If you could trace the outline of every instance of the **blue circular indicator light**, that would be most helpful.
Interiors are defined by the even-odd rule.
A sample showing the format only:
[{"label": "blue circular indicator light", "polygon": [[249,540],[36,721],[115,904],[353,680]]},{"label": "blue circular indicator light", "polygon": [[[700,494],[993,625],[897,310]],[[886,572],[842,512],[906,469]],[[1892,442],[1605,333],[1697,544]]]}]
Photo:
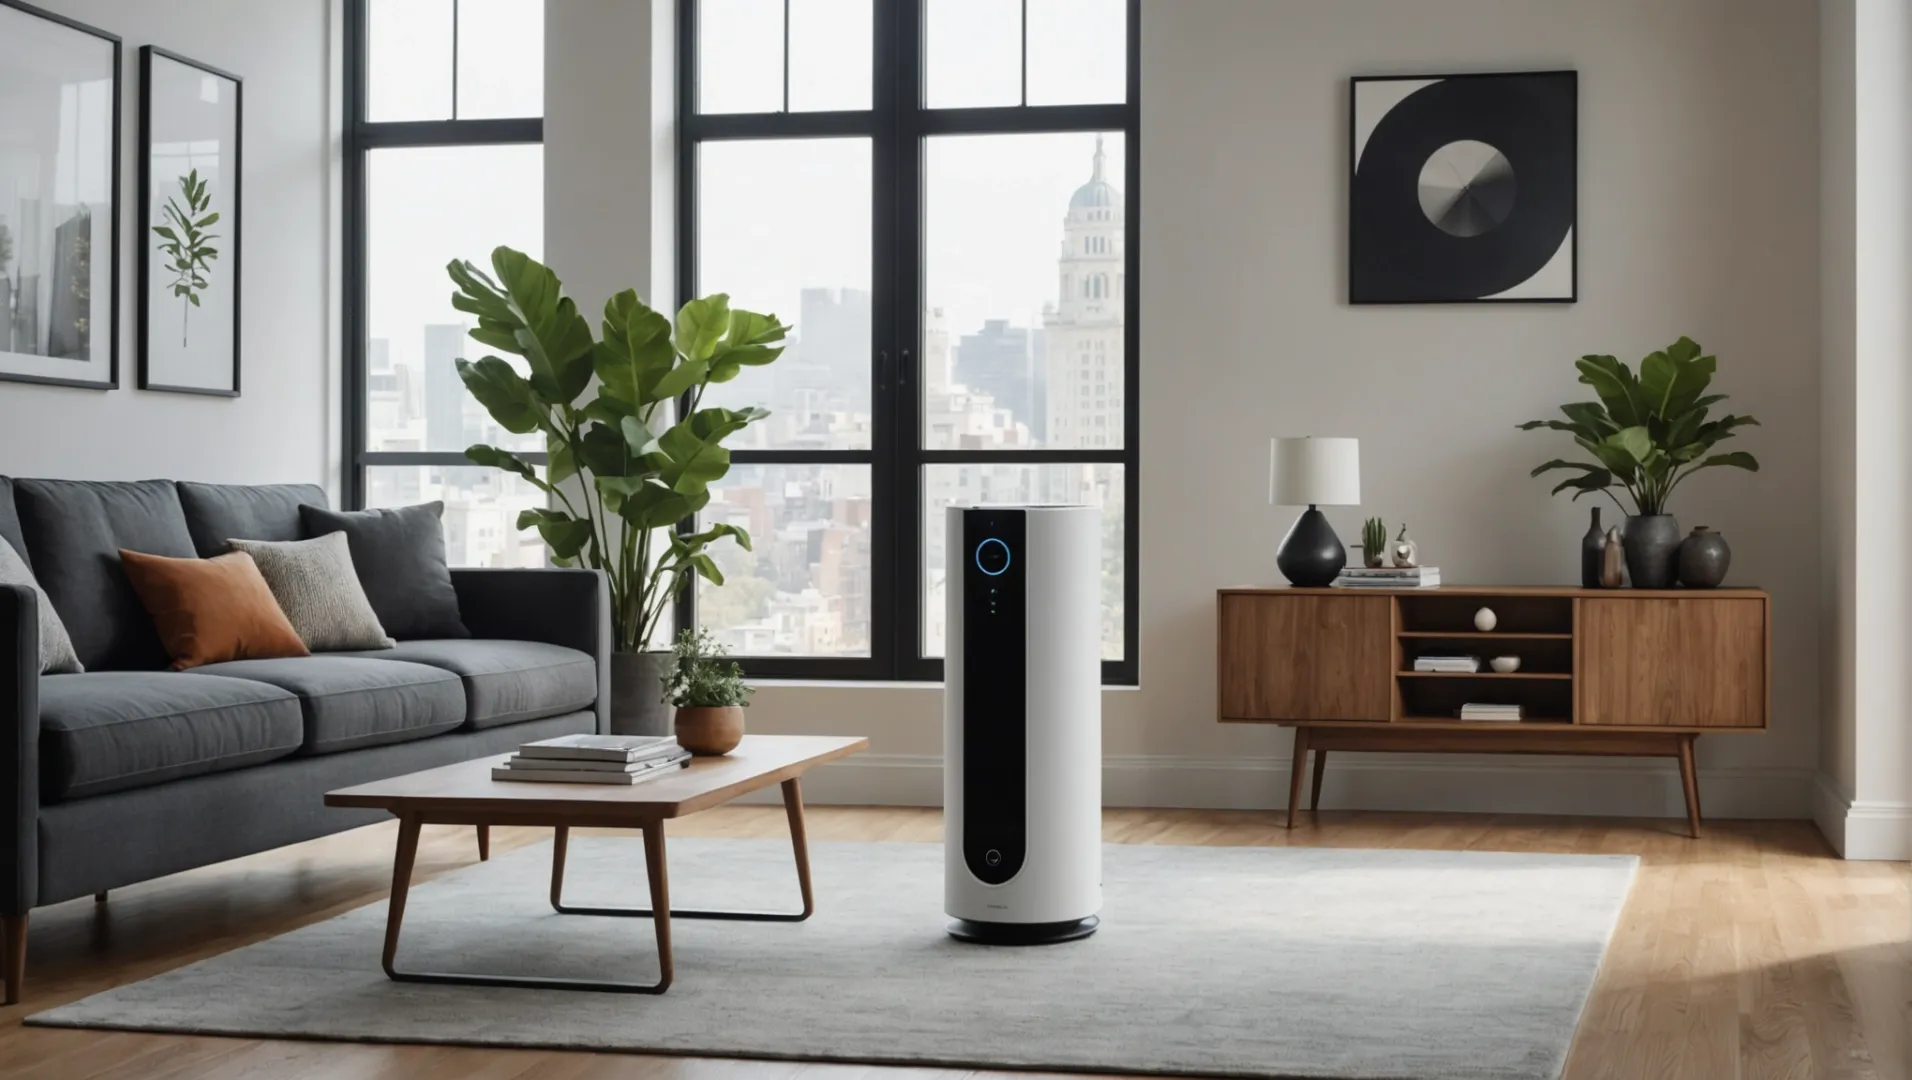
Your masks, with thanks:
[{"label": "blue circular indicator light", "polygon": [[984,540],[977,547],[975,553],[975,561],[979,570],[989,576],[999,576],[1007,571],[1011,562],[1011,554],[1009,546],[1001,539],[992,537]]}]

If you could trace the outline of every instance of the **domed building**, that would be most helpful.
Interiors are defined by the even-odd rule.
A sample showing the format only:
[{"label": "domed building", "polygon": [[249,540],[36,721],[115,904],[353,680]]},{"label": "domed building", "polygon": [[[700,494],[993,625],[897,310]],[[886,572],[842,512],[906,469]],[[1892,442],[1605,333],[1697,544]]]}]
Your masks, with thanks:
[{"label": "domed building", "polygon": [[1059,278],[1058,303],[1044,313],[1047,360],[1047,445],[1062,448],[1110,448],[1122,445],[1124,402],[1125,221],[1123,193],[1109,181],[1102,136],[1097,137],[1090,179],[1073,193],[1065,216],[1058,268]]}]

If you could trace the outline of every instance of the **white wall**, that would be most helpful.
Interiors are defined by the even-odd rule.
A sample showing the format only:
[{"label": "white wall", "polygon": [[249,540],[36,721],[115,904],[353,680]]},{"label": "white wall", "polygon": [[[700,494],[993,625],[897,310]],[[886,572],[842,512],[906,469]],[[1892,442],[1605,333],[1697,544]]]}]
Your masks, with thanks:
[{"label": "white wall", "polygon": [[1824,472],[1822,524],[1827,549],[1821,603],[1829,630],[1822,648],[1826,673],[1821,753],[1823,773],[1813,816],[1841,851],[1853,858],[1912,858],[1912,670],[1904,661],[1912,641],[1912,573],[1901,559],[1878,556],[1879,543],[1912,527],[1912,431],[1912,379],[1905,368],[1912,340],[1906,297],[1912,290],[1912,214],[1907,213],[1906,192],[1912,189],[1912,5],[1903,0],[1828,0],[1821,7],[1822,308]]},{"label": "white wall", "polygon": [[[1115,805],[1273,806],[1284,794],[1288,733],[1214,722],[1214,589],[1277,580],[1271,555],[1288,520],[1264,504],[1266,440],[1272,434],[1343,434],[1363,439],[1365,505],[1332,514],[1346,538],[1367,513],[1406,523],[1451,581],[1518,583],[1574,581],[1587,507],[1551,499],[1526,470],[1562,447],[1513,426],[1584,395],[1570,362],[1593,350],[1634,359],[1687,333],[1723,358],[1719,387],[1766,424],[1742,441],[1767,467],[1757,476],[1717,471],[1684,488],[1675,509],[1684,523],[1719,526],[1735,546],[1734,580],[1772,589],[1776,616],[1773,730],[1704,740],[1700,754],[1709,814],[1804,817],[1818,751],[1819,489],[1817,27],[1813,6],[1790,0],[1623,0],[1571,5],[1509,0],[1144,0],[1141,267],[1142,307],[1141,688],[1105,694],[1106,798]],[[1353,74],[1573,67],[1581,73],[1580,303],[1572,306],[1352,308],[1344,304],[1347,78]],[[1680,795],[1669,768],[1657,762],[1342,755],[1329,770],[1328,804],[1677,815]],[[774,685],[760,693],[750,715],[755,730],[869,733],[873,752],[815,778],[816,799],[933,803],[939,798],[940,692],[932,687]],[[563,171],[618,167],[634,178],[653,175],[656,145],[616,141],[555,111],[578,96],[554,87],[548,141],[551,259],[597,267],[606,253],[591,235],[655,201],[657,191],[603,190]],[[552,52],[551,80],[606,92],[604,70]],[[626,69],[621,82],[633,114],[656,105],[648,73]],[[587,0],[553,0],[552,49]],[[563,142],[598,138],[597,161]]]},{"label": "white wall", "polygon": [[[0,474],[87,479],[177,478],[222,482],[334,482],[338,471],[336,334],[330,254],[336,224],[329,201],[334,154],[330,0],[170,0],[35,0],[42,6],[122,37],[120,390],[105,392],[0,382]],[[239,75],[245,79],[243,263],[243,396],[233,400],[137,391],[138,50],[151,43]]]}]

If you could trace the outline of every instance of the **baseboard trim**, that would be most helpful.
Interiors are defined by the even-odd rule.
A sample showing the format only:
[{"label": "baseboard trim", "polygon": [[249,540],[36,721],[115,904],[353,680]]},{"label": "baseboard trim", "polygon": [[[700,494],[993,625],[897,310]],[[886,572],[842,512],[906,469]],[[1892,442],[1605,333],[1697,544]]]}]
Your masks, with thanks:
[{"label": "baseboard trim", "polygon": [[[1353,753],[1331,756],[1324,783],[1323,808],[1684,818],[1684,801],[1676,766],[1670,761],[1622,758],[1526,758],[1517,763],[1487,755],[1429,756]],[[1104,801],[1107,806],[1270,810],[1285,806],[1289,772],[1287,757],[1215,757],[1129,755],[1104,758]],[[806,801],[819,804],[937,806],[942,802],[941,755],[863,754],[817,769],[804,780]],[[1723,818],[1803,819],[1814,816],[1813,770],[1791,768],[1721,768],[1700,770],[1705,815]]]},{"label": "baseboard trim", "polygon": [[1881,801],[1849,800],[1841,793],[1830,776],[1820,772],[1813,780],[1813,820],[1833,847],[1846,859],[1860,861],[1912,861],[1912,804]]}]

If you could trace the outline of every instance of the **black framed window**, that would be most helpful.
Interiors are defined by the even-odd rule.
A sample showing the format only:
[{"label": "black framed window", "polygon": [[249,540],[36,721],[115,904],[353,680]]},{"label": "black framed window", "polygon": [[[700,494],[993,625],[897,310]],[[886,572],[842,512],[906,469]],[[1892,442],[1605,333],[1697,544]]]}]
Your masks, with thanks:
[{"label": "black framed window", "polygon": [[1136,677],[1138,362],[1136,250],[1126,243],[1137,222],[1139,0],[679,0],[679,276],[683,296],[728,291],[737,303],[795,324],[791,346],[777,363],[713,391],[707,402],[766,405],[773,416],[731,440],[733,466],[702,516],[749,527],[755,550],[719,550],[726,585],[700,584],[679,603],[678,623],[708,626],[759,677],[935,679],[942,673],[943,508],[954,502],[1088,502],[1104,510],[1104,681],[1133,684]]},{"label": "black framed window", "polygon": [[468,463],[462,451],[478,441],[510,447],[538,466],[546,463],[541,441],[501,430],[465,391],[453,362],[468,351],[468,316],[453,310],[444,265],[456,257],[484,263],[499,243],[543,254],[543,0],[349,0],[346,5],[344,205],[345,499],[347,507],[396,506],[443,499],[448,555],[454,566],[540,566],[547,557],[537,536],[514,528],[519,510],[544,504],[544,495],[515,476]]}]

